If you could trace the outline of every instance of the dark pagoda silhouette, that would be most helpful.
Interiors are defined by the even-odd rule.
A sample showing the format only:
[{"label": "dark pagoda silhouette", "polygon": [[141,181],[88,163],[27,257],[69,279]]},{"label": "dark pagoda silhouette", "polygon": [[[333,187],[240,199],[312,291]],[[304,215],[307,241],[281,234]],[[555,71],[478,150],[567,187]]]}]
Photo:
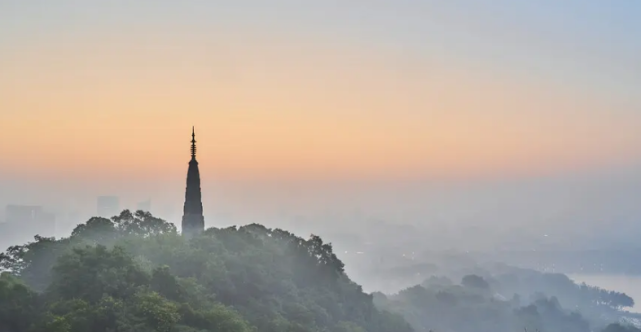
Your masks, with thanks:
[{"label": "dark pagoda silhouette", "polygon": [[186,189],[184,208],[184,212],[182,220],[182,235],[190,238],[198,234],[204,230],[204,222],[203,209],[201,197],[200,178],[198,164],[196,157],[196,148],[195,131],[192,127],[191,158],[188,169]]}]

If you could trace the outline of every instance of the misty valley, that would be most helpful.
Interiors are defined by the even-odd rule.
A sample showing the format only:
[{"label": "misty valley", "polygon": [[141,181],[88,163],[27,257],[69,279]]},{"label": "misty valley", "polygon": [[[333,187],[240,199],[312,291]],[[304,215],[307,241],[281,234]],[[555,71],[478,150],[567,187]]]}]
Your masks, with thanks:
[{"label": "misty valley", "polygon": [[[166,332],[242,331],[279,332],[283,331],[380,332],[428,331],[477,332],[540,331],[544,332],[637,331],[641,316],[629,311],[634,305],[634,299],[624,293],[575,282],[564,274],[542,272],[501,263],[480,262],[468,255],[452,253],[416,253],[410,257],[396,256],[394,251],[339,253],[318,235],[302,238],[283,229],[271,229],[255,224],[240,227],[210,228],[190,238],[179,234],[175,226],[147,212],[126,210],[112,218],[94,217],[75,228],[70,236],[57,239],[36,236],[32,242],[10,246],[0,257],[0,331],[15,332],[161,331]],[[359,279],[368,285],[367,293],[359,283]]]}]

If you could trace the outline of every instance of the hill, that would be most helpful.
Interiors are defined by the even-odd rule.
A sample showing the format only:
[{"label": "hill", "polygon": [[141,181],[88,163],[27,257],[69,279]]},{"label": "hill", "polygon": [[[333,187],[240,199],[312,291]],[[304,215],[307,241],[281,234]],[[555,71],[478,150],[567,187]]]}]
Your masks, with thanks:
[{"label": "hill", "polygon": [[55,239],[36,236],[34,242],[9,248],[0,258],[0,267],[5,271],[0,278],[0,331],[17,332],[140,332],[150,331],[173,332],[219,331],[232,332],[258,331],[263,332],[321,332],[410,332],[411,328],[400,316],[375,308],[372,295],[367,294],[344,273],[343,264],[332,251],[332,246],[316,236],[304,239],[282,230],[272,230],[260,225],[207,230],[200,236],[188,241],[177,233],[175,226],[142,211],[133,213],[127,210],[112,219],[94,218],[76,227],[69,238]]}]

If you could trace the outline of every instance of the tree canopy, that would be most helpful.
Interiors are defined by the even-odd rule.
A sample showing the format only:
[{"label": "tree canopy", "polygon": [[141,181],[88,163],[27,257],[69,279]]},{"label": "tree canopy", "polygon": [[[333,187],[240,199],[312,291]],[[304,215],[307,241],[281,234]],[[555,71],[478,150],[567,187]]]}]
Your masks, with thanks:
[{"label": "tree canopy", "polygon": [[[430,277],[422,283],[393,295],[367,294],[345,274],[343,262],[334,253],[332,245],[315,235],[305,239],[280,229],[270,229],[258,224],[220,229],[211,228],[190,240],[179,235],[174,225],[143,211],[131,212],[127,210],[110,219],[95,217],[76,227],[69,237],[58,239],[35,236],[31,243],[9,247],[0,257],[0,322],[0,332],[201,332],[214,331],[237,332],[391,332],[432,331],[473,332],[481,331],[504,332],[531,330],[550,332],[585,332],[603,329],[608,332],[638,332],[637,328],[620,324],[606,325],[622,317],[615,314],[622,308],[633,306],[634,301],[625,294],[573,283],[567,276],[512,268],[493,274],[481,269],[461,275],[459,283],[447,277]],[[578,308],[587,315],[578,314]]]},{"label": "tree canopy", "polygon": [[0,330],[14,332],[123,332],[127,331],[194,332],[212,331],[319,332],[408,332],[413,330],[400,316],[375,308],[371,294],[367,294],[344,274],[344,265],[333,252],[332,246],[317,236],[304,239],[282,230],[256,225],[218,229],[212,228],[195,238],[188,240],[179,235],[173,225],[144,212],[125,211],[111,219],[93,218],[75,228],[70,237],[59,239],[36,237],[33,242],[11,247],[0,256],[0,267],[5,271],[0,278]]}]

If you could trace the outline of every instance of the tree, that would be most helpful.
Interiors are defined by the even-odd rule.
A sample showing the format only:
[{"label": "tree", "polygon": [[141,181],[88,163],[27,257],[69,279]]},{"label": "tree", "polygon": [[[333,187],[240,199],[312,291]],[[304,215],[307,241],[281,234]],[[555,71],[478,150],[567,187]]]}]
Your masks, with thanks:
[{"label": "tree", "polygon": [[616,323],[618,324],[611,324],[606,327],[603,331],[604,332],[641,332],[641,329],[639,329],[633,326],[626,326]]},{"label": "tree", "polygon": [[93,217],[84,224],[79,224],[72,232],[72,236],[86,240],[96,244],[104,244],[102,245],[110,244],[117,239],[120,235],[115,223],[110,219],[99,217]]},{"label": "tree", "polygon": [[0,255],[0,266],[14,275],[20,277],[22,281],[37,291],[43,291],[47,286],[51,279],[51,270],[57,259],[64,254],[70,251],[72,241],[68,239],[57,240],[53,238],[34,236],[35,241],[22,245],[11,246],[6,252]]},{"label": "tree", "polygon": [[461,284],[466,287],[483,290],[487,290],[491,289],[489,284],[486,280],[479,276],[475,275],[468,275],[464,277],[463,278]]},{"label": "tree", "polygon": [[33,292],[23,283],[17,278],[8,273],[2,273],[0,276],[0,331],[25,331],[29,329],[33,322],[32,318],[38,314],[38,298],[37,294]]},{"label": "tree", "polygon": [[[306,240],[282,230],[272,230],[260,225],[207,230],[193,239],[186,239],[177,233],[174,226],[145,212],[132,213],[126,210],[112,219],[92,218],[86,223],[77,227],[69,238],[53,239],[36,237],[36,242],[10,248],[2,257],[0,263],[10,271],[11,287],[0,286],[0,314],[14,319],[9,327],[18,332],[149,332],[153,331],[184,332],[222,331],[231,332],[332,331],[369,332],[410,332],[411,328],[400,316],[379,310],[374,305],[372,296],[367,294],[344,273],[344,265],[333,252],[332,246],[315,235]],[[42,295],[30,290],[28,286],[37,286]],[[11,307],[1,307],[6,303],[11,303]]]},{"label": "tree", "polygon": [[83,248],[74,248],[71,254],[64,255],[59,259],[54,268],[54,278],[48,290],[66,300],[81,299],[91,303],[96,303],[105,295],[111,296],[115,298],[128,298],[134,295],[141,286],[149,283],[150,277],[140,267],[135,264],[132,256],[125,252],[123,248],[117,247],[110,250],[103,246],[99,245],[95,247],[87,246]]},{"label": "tree", "polygon": [[132,235],[146,237],[169,233],[176,233],[177,231],[174,225],[152,215],[151,213],[139,210],[134,213],[128,210],[125,210],[118,215],[112,218],[113,222],[117,225],[118,230],[125,236]]},{"label": "tree", "polygon": [[137,293],[134,299],[133,312],[136,316],[144,318],[148,326],[150,326],[154,331],[163,332],[171,332],[172,330],[180,319],[180,315],[178,313],[178,306],[164,298],[155,292],[143,291],[138,293]]}]

